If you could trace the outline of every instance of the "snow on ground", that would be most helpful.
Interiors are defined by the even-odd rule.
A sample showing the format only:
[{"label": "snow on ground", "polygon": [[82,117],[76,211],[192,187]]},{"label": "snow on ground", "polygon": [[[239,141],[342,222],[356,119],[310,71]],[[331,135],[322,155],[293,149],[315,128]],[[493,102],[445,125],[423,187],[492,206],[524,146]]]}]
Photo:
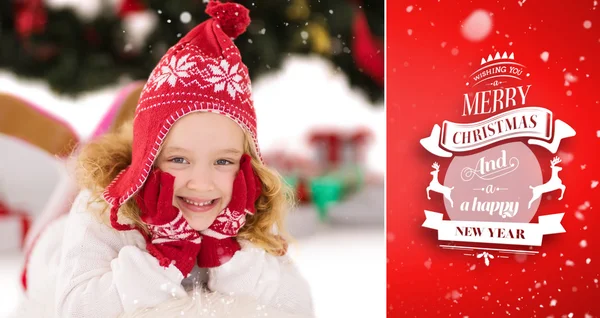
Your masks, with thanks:
[{"label": "snow on ground", "polygon": [[[368,166],[371,171],[383,174],[385,167],[385,112],[382,106],[372,107],[361,93],[351,90],[346,79],[322,59],[306,57],[293,57],[288,60],[283,70],[253,82],[259,129],[259,141],[264,153],[280,147],[305,155],[308,150],[304,138],[306,133],[317,127],[338,127],[348,129],[359,126],[371,128],[375,135],[375,142],[368,150]],[[318,317],[385,317],[385,250],[384,229],[336,228],[321,227],[314,235],[300,239],[290,250],[300,269],[308,279],[311,285]],[[84,138],[90,136],[95,126],[113,101],[119,88],[123,87],[125,83],[84,95],[75,100],[55,95],[42,83],[23,80],[5,72],[0,72],[0,91],[15,94],[64,119]],[[19,296],[19,276],[22,257],[20,253],[0,253],[0,317],[4,317],[12,311]]]},{"label": "snow on ground", "polygon": [[[347,317],[352,318],[371,318],[385,317],[386,293],[386,274],[385,249],[383,229],[327,229],[323,228],[314,236],[300,240],[290,247],[290,253],[297,263],[298,268],[307,279],[310,284],[317,318]],[[21,292],[19,283],[19,279],[22,257],[21,253],[8,253],[0,256],[0,317],[7,317],[15,308]]]}]

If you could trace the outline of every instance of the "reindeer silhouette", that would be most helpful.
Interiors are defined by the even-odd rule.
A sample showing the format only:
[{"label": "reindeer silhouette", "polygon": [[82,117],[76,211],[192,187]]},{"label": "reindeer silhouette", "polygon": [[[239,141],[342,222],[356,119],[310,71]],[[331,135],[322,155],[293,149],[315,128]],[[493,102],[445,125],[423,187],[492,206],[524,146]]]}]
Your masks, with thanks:
[{"label": "reindeer silhouette", "polygon": [[439,183],[438,179],[438,175],[440,166],[436,161],[432,166],[435,170],[429,173],[433,176],[432,180],[426,190],[427,194],[428,200],[431,200],[429,193],[431,191],[437,192],[443,194],[444,198],[445,198],[450,202],[452,207],[453,207],[453,202],[451,198],[451,192],[454,187],[447,187]]},{"label": "reindeer silhouette", "polygon": [[561,189],[561,197],[557,200],[562,200],[566,187],[562,184],[562,180],[558,177],[558,173],[563,168],[555,165],[561,162],[561,160],[559,157],[555,157],[555,158],[551,160],[551,164],[552,174],[550,179],[545,183],[541,185],[535,187],[529,186],[533,191],[533,196],[529,203],[528,208],[531,208],[532,203],[536,200],[541,197],[542,194],[550,192]]}]

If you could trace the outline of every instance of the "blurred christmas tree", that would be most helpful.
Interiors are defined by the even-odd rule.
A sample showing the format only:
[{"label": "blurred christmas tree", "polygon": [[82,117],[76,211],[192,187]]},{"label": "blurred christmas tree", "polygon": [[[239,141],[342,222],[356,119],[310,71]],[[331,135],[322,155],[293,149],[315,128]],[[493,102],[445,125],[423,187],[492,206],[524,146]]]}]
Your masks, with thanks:
[{"label": "blurred christmas tree", "polygon": [[[8,69],[19,75],[46,79],[58,93],[77,94],[117,82],[122,75],[134,79],[145,79],[167,49],[195,26],[209,17],[204,12],[206,0],[86,0],[77,5],[55,5],[59,1],[44,0],[5,0],[0,3],[0,68]],[[279,68],[287,55],[294,54],[316,54],[331,61],[339,71],[347,75],[352,86],[364,90],[372,101],[383,98],[384,52],[384,0],[236,0],[250,9],[251,25],[236,41],[253,79]]]}]

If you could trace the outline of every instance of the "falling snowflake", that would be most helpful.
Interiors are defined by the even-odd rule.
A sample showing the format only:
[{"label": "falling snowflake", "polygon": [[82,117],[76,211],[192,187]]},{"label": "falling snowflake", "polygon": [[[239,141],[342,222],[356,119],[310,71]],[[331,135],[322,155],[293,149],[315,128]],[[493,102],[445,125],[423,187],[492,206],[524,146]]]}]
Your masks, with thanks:
[{"label": "falling snowflake", "polygon": [[579,206],[579,210],[588,210],[586,209],[590,207],[590,205],[589,201],[585,201],[582,205]]},{"label": "falling snowflake", "polygon": [[587,20],[583,22],[583,27],[586,29],[590,29],[592,26],[592,22],[589,20]]},{"label": "falling snowflake", "polygon": [[567,267],[568,266],[573,267],[575,265],[573,261],[569,260],[568,259],[565,263]]},{"label": "falling snowflake", "polygon": [[572,162],[575,157],[572,153],[569,152],[559,151],[557,155],[559,156],[563,164],[567,165]]},{"label": "falling snowflake", "polygon": [[388,232],[387,235],[387,240],[391,242],[393,242],[395,239],[395,234],[392,232]]},{"label": "falling snowflake", "polygon": [[244,78],[239,74],[240,68],[240,64],[238,63],[230,67],[229,63],[225,60],[221,60],[220,65],[208,65],[213,75],[205,80],[213,84],[214,84],[214,92],[218,92],[226,89],[232,99],[236,99],[236,93],[240,93],[243,94],[243,90],[239,82]]},{"label": "falling snowflake", "polygon": [[451,295],[452,299],[454,299],[455,300],[460,298],[461,296],[462,298],[462,294],[456,290],[453,290],[452,293],[452,297]]},{"label": "falling snowflake", "polygon": [[430,269],[432,264],[431,258],[429,258],[426,262],[425,260],[424,266],[428,269]]},{"label": "falling snowflake", "polygon": [[569,72],[566,72],[564,75],[565,82],[564,83],[565,86],[570,86],[571,83],[573,83],[577,82],[578,79],[577,76],[576,76]]},{"label": "falling snowflake", "polygon": [[593,189],[597,187],[599,183],[600,182],[596,180],[592,180],[591,183],[591,188]]},{"label": "falling snowflake", "polygon": [[520,254],[515,254],[514,259],[515,257],[515,260],[519,263],[524,263],[527,259],[527,254],[523,254],[519,253]]},{"label": "falling snowflake", "polygon": [[185,11],[181,13],[180,17],[180,21],[185,24],[189,23],[191,21],[192,17],[190,13],[186,11]]},{"label": "falling snowflake", "polygon": [[413,7],[414,6],[410,5],[406,8],[406,12],[410,13],[413,9]]},{"label": "falling snowflake", "polygon": [[447,293],[445,297],[447,299],[451,299],[456,302],[456,301],[462,297],[462,294],[457,290],[452,290],[452,291]]},{"label": "falling snowflake", "polygon": [[545,62],[547,62],[549,57],[549,52],[545,51],[541,53],[540,58]]},{"label": "falling snowflake", "polygon": [[579,244],[581,248],[583,248],[587,247],[587,241],[585,240],[581,240]]},{"label": "falling snowflake", "polygon": [[474,42],[478,42],[484,39],[491,33],[493,25],[490,12],[480,9],[479,9],[472,12],[465,20],[462,26],[461,30],[463,37],[470,41]]}]

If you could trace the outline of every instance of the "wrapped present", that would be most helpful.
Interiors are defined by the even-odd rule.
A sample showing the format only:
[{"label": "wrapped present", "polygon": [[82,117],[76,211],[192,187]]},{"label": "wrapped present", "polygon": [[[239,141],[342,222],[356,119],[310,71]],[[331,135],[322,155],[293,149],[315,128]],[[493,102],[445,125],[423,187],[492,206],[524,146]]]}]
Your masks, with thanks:
[{"label": "wrapped present", "polygon": [[313,203],[316,205],[319,216],[322,221],[327,220],[327,212],[330,206],[335,204],[341,200],[342,194],[343,186],[339,179],[328,177],[313,178],[310,185]]},{"label": "wrapped present", "polygon": [[336,169],[341,162],[342,153],[341,155],[343,136],[339,131],[330,129],[328,130],[315,130],[308,135],[309,141],[313,148],[315,157],[314,160],[325,170]]},{"label": "wrapped present", "polygon": [[326,176],[330,178],[335,179],[342,185],[342,194],[346,195],[357,191],[363,186],[365,177],[364,176],[365,172],[362,166],[356,165],[346,165],[339,168],[328,173]]},{"label": "wrapped present", "polygon": [[311,194],[309,189],[308,184],[307,178],[294,175],[288,175],[283,177],[284,181],[287,185],[293,189],[295,198],[299,203],[307,203],[311,202]]},{"label": "wrapped present", "polygon": [[7,205],[0,202],[0,252],[8,252],[21,251],[24,245],[25,238],[29,229],[31,222],[30,216],[26,213],[16,210],[10,210]]},{"label": "wrapped present", "polygon": [[366,165],[366,157],[367,149],[373,139],[373,134],[370,129],[364,128],[358,128],[345,137],[345,144],[346,156],[345,161],[347,164],[360,165]]},{"label": "wrapped present", "polygon": [[316,130],[309,133],[309,142],[312,146],[315,156],[314,160],[321,165],[324,170],[335,170],[341,167],[351,165],[365,165],[367,147],[369,146],[373,138],[373,134],[371,130],[363,127],[358,127],[350,130],[335,129],[331,128],[327,130]]},{"label": "wrapped present", "polygon": [[364,186],[364,172],[362,167],[354,165],[348,165],[332,171],[322,176],[310,179],[310,186],[311,200],[317,207],[321,220],[327,220],[329,208],[345,200],[348,196],[361,191]]},{"label": "wrapped present", "polygon": [[286,153],[282,150],[276,150],[278,151],[265,152],[263,155],[263,159],[266,165],[272,169],[283,175],[290,175],[290,169]]}]

